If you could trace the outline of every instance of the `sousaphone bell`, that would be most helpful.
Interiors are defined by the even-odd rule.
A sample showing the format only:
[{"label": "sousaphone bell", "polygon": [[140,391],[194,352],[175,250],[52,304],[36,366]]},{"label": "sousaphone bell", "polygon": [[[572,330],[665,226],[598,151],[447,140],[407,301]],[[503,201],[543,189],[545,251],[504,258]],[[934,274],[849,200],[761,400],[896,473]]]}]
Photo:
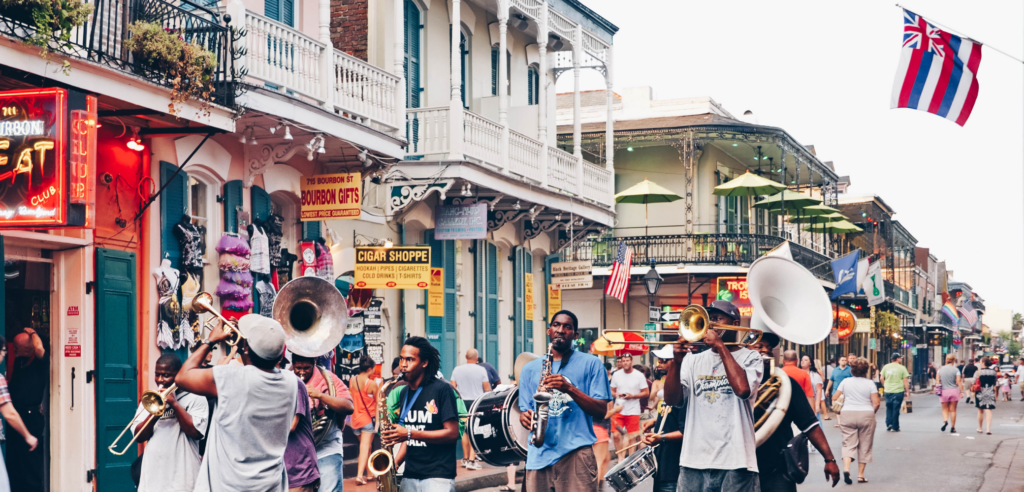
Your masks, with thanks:
[{"label": "sousaphone bell", "polygon": [[318,277],[304,276],[292,280],[283,286],[275,299],[273,310],[273,318],[281,324],[286,334],[288,350],[294,354],[314,358],[326,354],[338,346],[344,336],[347,324],[348,310],[347,302],[339,290],[331,283]]}]

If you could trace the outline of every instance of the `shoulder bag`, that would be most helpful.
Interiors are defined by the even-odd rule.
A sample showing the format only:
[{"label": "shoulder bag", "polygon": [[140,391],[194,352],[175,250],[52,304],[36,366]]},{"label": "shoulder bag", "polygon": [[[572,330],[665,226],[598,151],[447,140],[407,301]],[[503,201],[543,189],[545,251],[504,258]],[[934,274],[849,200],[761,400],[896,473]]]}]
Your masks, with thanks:
[{"label": "shoulder bag", "polygon": [[785,468],[782,472],[784,478],[796,484],[802,484],[808,475],[809,467],[809,457],[807,432],[820,424],[816,422],[806,429],[802,430],[790,440],[785,449],[782,451],[785,464]]}]

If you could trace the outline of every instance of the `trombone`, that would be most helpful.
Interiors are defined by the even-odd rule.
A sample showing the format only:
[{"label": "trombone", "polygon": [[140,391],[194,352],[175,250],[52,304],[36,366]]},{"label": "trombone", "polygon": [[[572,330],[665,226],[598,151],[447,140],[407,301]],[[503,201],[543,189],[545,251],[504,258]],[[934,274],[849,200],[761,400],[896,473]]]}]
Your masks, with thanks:
[{"label": "trombone", "polygon": [[223,324],[225,330],[232,332],[232,336],[223,342],[234,347],[242,337],[236,325],[233,321],[227,319],[217,310],[213,306],[213,299],[212,295],[206,292],[201,292],[195,296],[192,302],[192,310],[198,314],[209,313],[213,315],[208,321],[203,324],[204,328],[215,320],[219,319]]},{"label": "trombone", "polygon": [[[743,345],[754,344],[761,340],[763,332],[756,329],[712,322],[706,309],[702,305],[694,304],[683,309],[680,317],[678,330],[605,330],[604,333],[671,334],[675,334],[692,343],[701,341],[709,329],[719,329],[733,331],[741,333],[735,342],[723,342],[727,345]],[[677,341],[638,341],[634,343],[658,345],[673,344]],[[625,341],[613,341],[602,335],[610,345],[623,345],[633,343]],[[748,341],[752,334],[756,334],[756,338]]]},{"label": "trombone", "polygon": [[[148,390],[144,392],[140,399],[142,409],[151,415],[143,422],[142,427],[145,428],[153,418],[162,416],[166,410],[167,402],[167,396],[172,392],[176,391],[177,385],[173,384],[162,391]],[[108,449],[114,455],[121,456],[125,454],[133,443],[137,440],[138,434],[135,434],[125,447],[119,452],[115,450],[118,442],[123,436],[132,426],[139,414],[137,411],[131,420],[125,427]]]}]

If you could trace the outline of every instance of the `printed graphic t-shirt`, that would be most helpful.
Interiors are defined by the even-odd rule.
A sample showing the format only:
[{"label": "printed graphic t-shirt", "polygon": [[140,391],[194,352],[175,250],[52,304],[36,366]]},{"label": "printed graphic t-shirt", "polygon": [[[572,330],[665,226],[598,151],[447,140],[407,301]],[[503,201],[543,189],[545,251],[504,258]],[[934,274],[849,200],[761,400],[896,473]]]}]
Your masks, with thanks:
[{"label": "printed graphic t-shirt", "polygon": [[[403,421],[399,423],[408,429],[431,431],[442,430],[444,422],[459,419],[454,392],[449,384],[439,379],[434,379],[422,385],[422,390],[412,403],[410,410]],[[405,477],[415,479],[443,478],[453,480],[456,476],[456,439],[448,443],[440,444],[434,443],[428,444],[418,440],[408,441],[408,448],[405,461]],[[415,394],[407,385],[399,388],[399,412]]]},{"label": "printed graphic t-shirt", "polygon": [[729,383],[722,358],[712,350],[684,357],[680,370],[680,382],[688,398],[685,425],[686,432],[679,466],[697,469],[746,469],[753,472],[758,472],[755,435],[752,405],[756,398],[764,367],[760,354],[749,349],[741,348],[731,354],[745,373],[751,393],[747,399],[737,397]]}]

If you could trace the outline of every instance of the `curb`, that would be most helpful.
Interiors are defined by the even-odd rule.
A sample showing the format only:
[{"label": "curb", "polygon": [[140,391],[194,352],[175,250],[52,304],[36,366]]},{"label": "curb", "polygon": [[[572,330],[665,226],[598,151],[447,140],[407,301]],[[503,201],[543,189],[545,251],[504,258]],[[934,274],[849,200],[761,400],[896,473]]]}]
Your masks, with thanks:
[{"label": "curb", "polygon": [[[507,484],[507,477],[505,468],[496,468],[493,473],[480,475],[455,481],[455,492],[469,492],[486,488],[498,487]],[[516,479],[517,483],[522,483],[524,478],[524,469],[522,464],[517,470]]]},{"label": "curb", "polygon": [[985,474],[979,492],[989,492],[1018,491],[1024,489],[1024,439],[1009,439],[1001,442],[993,456],[991,465]]}]

